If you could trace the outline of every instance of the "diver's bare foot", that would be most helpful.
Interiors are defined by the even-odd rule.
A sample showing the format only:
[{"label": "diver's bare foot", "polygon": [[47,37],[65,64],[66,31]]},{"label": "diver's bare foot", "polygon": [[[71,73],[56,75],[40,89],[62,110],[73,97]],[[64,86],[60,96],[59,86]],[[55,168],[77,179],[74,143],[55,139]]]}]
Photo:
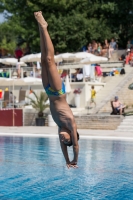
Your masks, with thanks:
[{"label": "diver's bare foot", "polygon": [[36,12],[34,12],[34,15],[37,21],[42,28],[47,28],[48,24],[47,23],[42,15],[42,12],[40,11]]}]

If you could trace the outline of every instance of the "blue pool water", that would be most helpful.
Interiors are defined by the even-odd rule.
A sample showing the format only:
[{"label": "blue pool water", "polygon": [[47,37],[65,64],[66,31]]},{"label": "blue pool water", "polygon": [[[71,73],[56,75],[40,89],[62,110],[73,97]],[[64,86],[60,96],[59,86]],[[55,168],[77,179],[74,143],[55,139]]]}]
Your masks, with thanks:
[{"label": "blue pool water", "polygon": [[[102,200],[133,200],[133,142],[117,141],[80,139],[79,168],[77,169],[72,169],[68,170],[65,166],[65,162],[61,151],[58,138],[39,138],[17,137],[0,137],[0,200],[41,200],[45,199],[50,200]],[[72,147],[69,148],[69,153],[72,159]]]}]

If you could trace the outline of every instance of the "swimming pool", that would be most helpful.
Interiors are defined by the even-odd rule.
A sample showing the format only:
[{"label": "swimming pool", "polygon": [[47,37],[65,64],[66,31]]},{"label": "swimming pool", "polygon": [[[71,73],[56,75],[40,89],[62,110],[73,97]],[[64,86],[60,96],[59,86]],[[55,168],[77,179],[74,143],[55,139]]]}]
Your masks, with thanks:
[{"label": "swimming pool", "polygon": [[[0,200],[41,200],[45,199],[50,200],[92,200],[129,200],[133,199],[133,142],[106,140],[100,140],[80,139],[79,168],[77,169],[67,169],[65,166],[65,162],[60,147],[58,138],[51,138],[5,137],[0,137]],[[69,151],[72,158],[72,149],[70,146]]]}]

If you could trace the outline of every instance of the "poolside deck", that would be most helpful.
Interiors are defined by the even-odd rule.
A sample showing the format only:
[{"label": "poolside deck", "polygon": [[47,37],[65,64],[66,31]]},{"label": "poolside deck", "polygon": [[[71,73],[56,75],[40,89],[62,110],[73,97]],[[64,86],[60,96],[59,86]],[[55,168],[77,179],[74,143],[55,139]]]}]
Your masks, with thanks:
[{"label": "poolside deck", "polygon": [[[0,136],[20,136],[37,137],[57,137],[58,135],[58,128],[54,127],[39,127],[32,126],[28,127],[0,127]],[[93,139],[106,139],[123,140],[133,140],[133,131],[131,132],[117,132],[114,130],[94,130],[82,129],[78,129],[78,131],[80,135],[81,138],[87,137]]]}]

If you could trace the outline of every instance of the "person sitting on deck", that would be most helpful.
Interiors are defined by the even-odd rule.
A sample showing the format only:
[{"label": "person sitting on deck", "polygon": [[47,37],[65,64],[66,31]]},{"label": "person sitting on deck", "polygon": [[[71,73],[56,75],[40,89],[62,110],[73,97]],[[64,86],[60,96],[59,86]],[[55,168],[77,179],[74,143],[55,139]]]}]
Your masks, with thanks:
[{"label": "person sitting on deck", "polygon": [[4,70],[0,73],[0,77],[7,78],[9,78],[9,73],[6,69],[2,69]]},{"label": "person sitting on deck", "polygon": [[112,103],[114,110],[115,108],[116,113],[120,113],[118,114],[122,115],[124,111],[125,105],[122,104],[119,100],[118,96],[115,96],[114,101]]},{"label": "person sitting on deck", "polygon": [[130,64],[131,59],[132,61],[133,55],[133,46],[130,50],[130,54],[129,52],[128,55],[126,57],[126,64]]}]

